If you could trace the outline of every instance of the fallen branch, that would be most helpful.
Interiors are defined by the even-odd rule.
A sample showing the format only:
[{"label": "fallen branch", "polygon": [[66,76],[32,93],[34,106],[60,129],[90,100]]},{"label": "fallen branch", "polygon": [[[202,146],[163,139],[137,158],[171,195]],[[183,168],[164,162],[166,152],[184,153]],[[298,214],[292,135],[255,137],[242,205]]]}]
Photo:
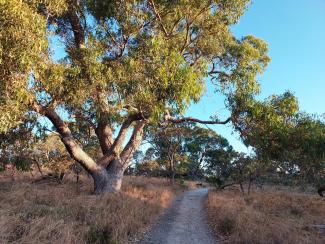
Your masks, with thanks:
[{"label": "fallen branch", "polygon": [[232,186],[240,183],[238,182],[234,182],[232,183],[226,184],[220,187],[221,190],[222,188],[222,190],[226,188],[227,187]]}]

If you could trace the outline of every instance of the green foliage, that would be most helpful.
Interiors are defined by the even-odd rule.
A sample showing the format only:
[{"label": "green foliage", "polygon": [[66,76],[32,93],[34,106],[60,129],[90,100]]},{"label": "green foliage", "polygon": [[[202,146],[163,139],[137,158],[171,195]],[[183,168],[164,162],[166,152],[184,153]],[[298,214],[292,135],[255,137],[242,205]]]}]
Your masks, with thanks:
[{"label": "green foliage", "polygon": [[185,150],[189,158],[190,163],[189,168],[188,174],[193,177],[198,176],[203,177],[203,173],[211,176],[213,175],[217,177],[222,178],[226,177],[228,168],[231,161],[235,154],[232,148],[227,139],[221,136],[211,129],[207,129],[199,127],[193,127],[191,133],[185,139]]},{"label": "green foliage", "polygon": [[21,171],[30,171],[32,169],[31,166],[32,164],[30,158],[21,156],[16,156],[13,160],[14,165],[15,163],[16,169],[17,169]]},{"label": "green foliage", "polygon": [[218,177],[216,176],[208,176],[207,178],[206,176],[206,181],[213,186],[217,188],[223,187],[222,186],[224,183],[225,182]]},{"label": "green foliage", "polygon": [[146,140],[150,143],[151,147],[147,149],[147,150],[143,158],[144,162],[139,165],[140,168],[145,167],[149,170],[148,166],[155,166],[151,169],[156,173],[165,174],[171,177],[176,174],[177,175],[186,174],[187,170],[187,157],[183,151],[184,145],[184,137],[188,135],[191,131],[187,127],[180,125],[172,125],[174,126],[162,127],[149,127],[146,132]]},{"label": "green foliage", "polygon": [[225,70],[221,72],[218,72],[214,79],[220,82],[222,91],[227,94],[229,99],[234,97],[244,99],[251,95],[258,94],[260,90],[259,84],[256,79],[256,76],[264,71],[271,59],[267,56],[268,49],[267,44],[263,41],[252,36],[248,36],[238,40],[234,40],[227,45],[227,52],[219,58],[225,65]]},{"label": "green foliage", "polygon": [[235,127],[241,134],[241,136],[245,144],[252,146],[258,150],[256,151],[264,151],[268,150],[268,154],[277,154],[278,149],[277,145],[271,144],[276,140],[272,140],[276,135],[284,139],[286,130],[294,126],[293,120],[297,114],[298,110],[298,105],[297,100],[291,93],[287,92],[280,96],[273,96],[266,100],[261,102],[248,98],[243,99],[239,97],[234,98],[231,102],[233,108],[235,120]]},{"label": "green foliage", "polygon": [[0,119],[0,133],[4,132],[22,122],[29,103],[31,98],[27,88],[27,81],[33,69],[36,73],[42,59],[41,55],[45,56],[47,48],[46,31],[46,23],[45,19],[34,11],[30,5],[24,1],[16,0],[11,1],[5,0],[1,0],[0,3],[0,89],[0,108],[1,112]]},{"label": "green foliage", "polygon": [[136,172],[141,175],[146,175],[157,176],[161,176],[161,166],[157,161],[151,160],[149,161],[145,161],[137,164],[136,167]]},{"label": "green foliage", "polygon": [[[6,65],[1,66],[6,77],[0,77],[4,87],[0,105],[2,110],[1,131],[5,131],[21,122],[27,110],[33,110],[33,101],[45,105],[54,104],[72,114],[77,113],[95,120],[104,107],[97,97],[105,97],[105,111],[110,110],[109,115],[112,125],[118,127],[120,122],[129,114],[140,112],[151,121],[156,122],[162,119],[166,110],[177,115],[183,114],[188,105],[199,100],[205,88],[205,78],[210,75],[209,68],[211,63],[217,64],[225,75],[218,73],[218,84],[227,84],[228,89],[222,91],[230,96],[234,87],[239,93],[256,91],[257,83],[254,77],[263,70],[268,61],[266,44],[260,40],[250,36],[236,41],[228,27],[237,22],[248,4],[249,0],[215,1],[69,1],[62,0],[58,1],[47,0],[15,1],[2,0],[0,7],[1,19],[1,58]],[[48,39],[59,38],[66,52],[66,58],[58,62],[52,58]],[[78,25],[79,30],[71,31],[71,24]]]},{"label": "green foliage", "polygon": [[232,100],[234,110],[235,124],[235,128],[239,131],[244,142],[248,146],[252,146],[254,149],[258,158],[284,171],[288,176],[294,173],[296,179],[301,182],[308,182],[317,184],[324,179],[325,157],[324,159],[325,124],[321,119],[303,113],[299,113],[297,100],[289,91],[280,96],[272,96],[264,101],[260,102],[252,99],[242,99],[238,97]]},{"label": "green foliage", "polygon": [[173,171],[178,176],[182,176],[193,179],[203,178],[206,175],[217,175],[221,178],[226,176],[229,165],[235,153],[227,140],[212,130],[199,127],[192,124],[187,124],[185,125],[172,125],[162,128],[153,128],[147,131],[146,139],[151,143],[151,147],[146,152],[143,158],[144,162],[139,164],[139,167],[148,167],[151,163],[155,163],[156,172],[159,168],[168,172]]},{"label": "green foliage", "polygon": [[94,226],[92,226],[89,231],[85,234],[86,243],[93,244],[115,244],[117,243],[112,236],[112,234],[108,227]]},{"label": "green foliage", "polygon": [[247,156],[241,153],[242,154],[239,154],[231,164],[231,171],[230,175],[233,180],[233,181],[241,183],[243,182],[247,182],[255,180],[257,172],[261,172],[263,164],[260,162],[255,158]]},{"label": "green foliage", "polygon": [[32,159],[30,156],[32,151],[32,147],[35,139],[32,133],[33,123],[26,123],[10,131],[10,133],[0,133],[0,164],[3,171],[6,164],[11,164],[15,166],[19,170],[23,171],[27,171],[31,170],[32,163]]},{"label": "green foliage", "polygon": [[29,156],[31,157],[39,162],[44,167],[49,169],[56,174],[64,173],[73,167],[73,162],[60,139],[58,135],[52,134],[44,136],[43,140],[39,140],[38,142],[34,144],[33,153]]}]

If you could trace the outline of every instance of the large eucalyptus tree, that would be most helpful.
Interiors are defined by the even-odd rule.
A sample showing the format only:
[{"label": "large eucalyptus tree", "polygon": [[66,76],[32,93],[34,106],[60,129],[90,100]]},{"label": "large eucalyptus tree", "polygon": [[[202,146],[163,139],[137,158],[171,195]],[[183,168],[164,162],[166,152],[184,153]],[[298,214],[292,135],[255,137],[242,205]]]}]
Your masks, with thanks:
[{"label": "large eucalyptus tree", "polygon": [[[119,192],[124,171],[128,167],[131,156],[141,143],[143,131],[146,125],[167,122],[180,123],[185,121],[214,124],[225,124],[235,120],[236,110],[231,111],[232,116],[228,118],[212,117],[210,122],[194,118],[187,118],[182,116],[188,105],[199,100],[204,91],[206,82],[212,81],[216,88],[216,95],[225,95],[227,99],[245,97],[259,92],[259,86],[255,76],[263,71],[269,61],[267,54],[267,45],[261,40],[249,35],[237,40],[229,28],[237,23],[250,0],[50,0],[0,0],[0,133],[19,133],[15,128],[19,125],[37,119],[41,116],[47,118],[54,126],[71,157],[83,166],[94,179],[94,193]],[[87,125],[97,136],[102,153],[95,158],[88,155],[75,137],[72,128]],[[65,58],[57,60],[55,46],[63,46]]]}]

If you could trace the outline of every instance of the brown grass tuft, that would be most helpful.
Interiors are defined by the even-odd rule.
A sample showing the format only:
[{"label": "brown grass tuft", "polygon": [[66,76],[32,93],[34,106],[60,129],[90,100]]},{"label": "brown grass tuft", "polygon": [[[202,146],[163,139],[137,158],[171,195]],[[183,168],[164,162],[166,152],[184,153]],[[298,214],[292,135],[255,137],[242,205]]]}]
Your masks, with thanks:
[{"label": "brown grass tuft", "polygon": [[325,224],[325,201],[316,196],[272,189],[253,192],[248,199],[244,199],[236,191],[210,192],[206,201],[206,205],[208,213],[209,223],[218,239],[223,240],[228,243],[248,243],[252,244],[257,243],[265,244],[284,243],[289,244],[312,243],[325,243],[325,233],[311,227],[316,224]]},{"label": "brown grass tuft", "polygon": [[163,179],[140,177],[126,177],[120,194],[99,196],[90,195],[91,190],[90,179],[83,177],[79,185],[68,179],[62,184],[51,182],[41,182],[33,184],[26,180],[12,182],[1,179],[0,184],[0,243],[100,243],[125,243],[128,239],[133,238],[150,225],[163,209],[167,207],[175,195],[178,189],[170,187],[167,181]]}]

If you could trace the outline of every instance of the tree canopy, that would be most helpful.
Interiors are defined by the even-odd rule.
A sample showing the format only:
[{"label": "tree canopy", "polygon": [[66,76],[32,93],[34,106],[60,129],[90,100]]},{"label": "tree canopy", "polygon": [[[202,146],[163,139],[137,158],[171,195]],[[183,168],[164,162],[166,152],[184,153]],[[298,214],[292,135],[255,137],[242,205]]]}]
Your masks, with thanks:
[{"label": "tree canopy", "polygon": [[[183,124],[173,124],[166,127],[151,127],[146,133],[145,139],[150,145],[142,156],[143,164],[141,161],[136,162],[140,170],[145,168],[155,174],[158,169],[163,172],[167,172],[172,179],[176,176],[181,177],[185,177],[189,179],[202,179],[207,175],[217,175],[221,177],[225,170],[231,162],[235,154],[227,139],[217,134],[215,131],[197,126],[192,123],[187,123]],[[136,154],[136,159],[140,156]]]},{"label": "tree canopy", "polygon": [[[261,106],[254,99],[260,90],[257,76],[263,72],[269,61],[267,43],[253,36],[236,38],[231,31],[231,26],[236,24],[250,2],[249,0],[209,0],[199,1],[179,0],[175,1],[157,0],[136,1],[78,0],[0,0],[0,132],[7,135],[23,124],[39,121],[39,117],[46,117],[54,126],[71,157],[83,166],[94,178],[96,193],[119,190],[123,173],[128,166],[133,153],[140,146],[145,126],[163,123],[175,123],[192,122],[210,124],[225,124],[231,122],[238,128],[249,125],[253,119],[253,124],[259,124],[258,116],[248,116],[247,108],[258,115],[271,112],[271,116],[285,119],[288,113],[292,113],[295,103],[285,94],[265,102],[274,106],[278,105],[282,108],[274,114],[267,106]],[[221,118],[213,114],[210,120],[184,117],[185,110],[191,103],[199,101],[205,90],[206,82],[213,82],[216,96],[224,96],[226,105],[232,115],[228,118]],[[98,157],[91,156],[84,149],[86,143],[81,143],[77,138],[86,133],[97,136],[101,151]],[[63,57],[59,61],[56,57],[56,44],[61,46]]]}]

